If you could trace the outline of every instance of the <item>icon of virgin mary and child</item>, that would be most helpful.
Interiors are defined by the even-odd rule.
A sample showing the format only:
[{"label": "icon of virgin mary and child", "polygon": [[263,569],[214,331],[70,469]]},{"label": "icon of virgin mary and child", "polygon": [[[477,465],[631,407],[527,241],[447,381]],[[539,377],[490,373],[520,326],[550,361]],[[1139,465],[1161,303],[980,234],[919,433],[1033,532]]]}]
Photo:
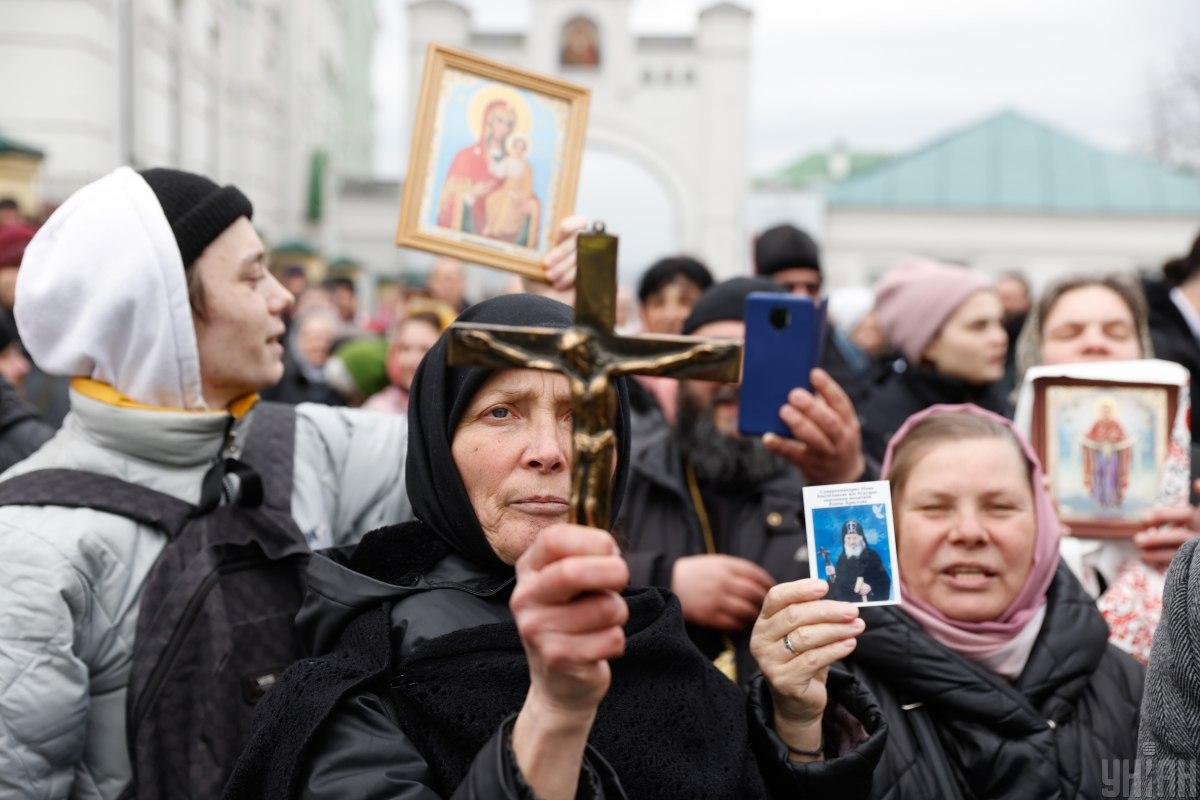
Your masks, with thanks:
[{"label": "icon of virgin mary and child", "polygon": [[469,113],[477,141],[459,150],[450,164],[439,198],[437,222],[439,226],[536,249],[541,215],[541,204],[534,190],[534,174],[529,162],[530,144],[528,135],[529,113],[520,96],[513,92],[496,96],[485,104],[481,115]]}]

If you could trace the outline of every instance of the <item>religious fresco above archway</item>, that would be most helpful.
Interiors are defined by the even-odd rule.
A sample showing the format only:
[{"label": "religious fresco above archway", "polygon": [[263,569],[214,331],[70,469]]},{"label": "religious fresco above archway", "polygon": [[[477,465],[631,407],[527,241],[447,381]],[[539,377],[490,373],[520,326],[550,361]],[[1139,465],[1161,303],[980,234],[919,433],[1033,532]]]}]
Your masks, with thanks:
[{"label": "religious fresco above archway", "polygon": [[568,19],[562,28],[560,48],[560,67],[588,68],[595,69],[600,65],[600,48],[598,27],[594,21],[584,16],[578,16]]}]

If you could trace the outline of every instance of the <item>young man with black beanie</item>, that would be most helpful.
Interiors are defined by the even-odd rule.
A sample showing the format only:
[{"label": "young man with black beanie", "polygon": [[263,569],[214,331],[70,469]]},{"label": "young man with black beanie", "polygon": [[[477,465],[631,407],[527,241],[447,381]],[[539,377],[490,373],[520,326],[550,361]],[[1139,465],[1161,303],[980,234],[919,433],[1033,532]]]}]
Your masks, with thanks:
[{"label": "young man with black beanie", "polygon": [[815,301],[820,298],[823,281],[819,248],[811,236],[804,231],[790,224],[780,224],[764,230],[755,240],[754,253],[756,274],[769,278],[793,294],[810,297]]},{"label": "young man with black beanie", "polygon": [[[678,596],[694,642],[721,668],[747,682],[755,671],[748,638],[766,592],[777,583],[808,577],[801,490],[805,483],[839,483],[863,479],[867,469],[861,451],[861,436],[853,404],[823,370],[813,371],[814,392],[795,389],[780,414],[795,438],[741,436],[737,428],[739,385],[680,380],[676,423],[642,442],[633,456],[628,487],[617,529],[629,539],[626,555],[632,584],[668,587]],[[739,277],[712,286],[700,297],[683,327],[683,335],[744,340],[744,303],[750,292],[779,291],[779,286],[762,277]]]},{"label": "young man with black beanie", "polygon": [[[202,478],[216,459],[239,453],[255,422],[257,393],[277,382],[282,374],[283,315],[294,300],[267,270],[265,249],[252,225],[252,203],[238,190],[180,170],[150,169],[140,173],[123,167],[77,191],[54,213],[30,243],[17,281],[15,315],[22,339],[35,361],[49,373],[71,377],[71,409],[61,429],[42,449],[0,477],[53,468],[83,470],[136,483],[194,504],[199,500]],[[116,798],[131,779],[125,732],[126,694],[142,585],[166,542],[160,530],[90,508],[0,506],[0,742],[0,796]],[[296,407],[294,438],[277,445],[293,454],[291,513],[311,547],[351,542],[371,528],[411,517],[402,475],[408,430],[404,418],[303,405]]]},{"label": "young man with black beanie", "polygon": [[[819,247],[810,235],[796,226],[784,223],[765,229],[755,240],[754,249],[755,274],[768,278],[793,295],[808,297],[815,303],[821,301],[823,284],[822,265]],[[855,403],[860,403],[870,388],[846,361],[839,348],[830,340],[839,334],[827,320],[823,334],[823,341],[820,365]]]}]

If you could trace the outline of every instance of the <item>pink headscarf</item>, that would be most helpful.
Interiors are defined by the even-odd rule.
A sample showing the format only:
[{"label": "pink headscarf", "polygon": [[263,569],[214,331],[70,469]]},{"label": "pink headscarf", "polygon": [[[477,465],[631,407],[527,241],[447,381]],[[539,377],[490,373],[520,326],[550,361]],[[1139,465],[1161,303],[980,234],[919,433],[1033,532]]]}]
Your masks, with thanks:
[{"label": "pink headscarf", "polygon": [[904,586],[902,593],[902,606],[933,638],[965,658],[984,662],[996,672],[1011,679],[1019,676],[1030,653],[1037,631],[1029,630],[1043,618],[1047,592],[1058,567],[1060,526],[1053,502],[1045,487],[1042,468],[1036,453],[1010,420],[970,404],[957,405],[935,405],[910,417],[889,442],[882,469],[882,477],[888,477],[896,447],[918,423],[931,416],[952,413],[963,413],[992,420],[1007,427],[1020,445],[1030,466],[1035,515],[1035,541],[1032,567],[1025,584],[1007,609],[995,621],[967,622],[949,618],[928,603],[918,599]]}]

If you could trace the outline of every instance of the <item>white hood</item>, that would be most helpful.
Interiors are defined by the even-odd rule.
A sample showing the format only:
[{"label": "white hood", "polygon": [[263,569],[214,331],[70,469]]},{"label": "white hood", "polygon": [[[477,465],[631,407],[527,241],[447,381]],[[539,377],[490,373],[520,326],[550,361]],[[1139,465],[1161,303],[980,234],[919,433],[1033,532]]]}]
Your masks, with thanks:
[{"label": "white hood", "polygon": [[26,250],[16,285],[15,316],[20,337],[36,364],[48,374],[82,376],[105,382],[133,400],[150,405],[187,409],[205,409],[196,340],[181,255],[169,224],[150,186],[133,169],[124,166],[75,192],[40,229]]}]

